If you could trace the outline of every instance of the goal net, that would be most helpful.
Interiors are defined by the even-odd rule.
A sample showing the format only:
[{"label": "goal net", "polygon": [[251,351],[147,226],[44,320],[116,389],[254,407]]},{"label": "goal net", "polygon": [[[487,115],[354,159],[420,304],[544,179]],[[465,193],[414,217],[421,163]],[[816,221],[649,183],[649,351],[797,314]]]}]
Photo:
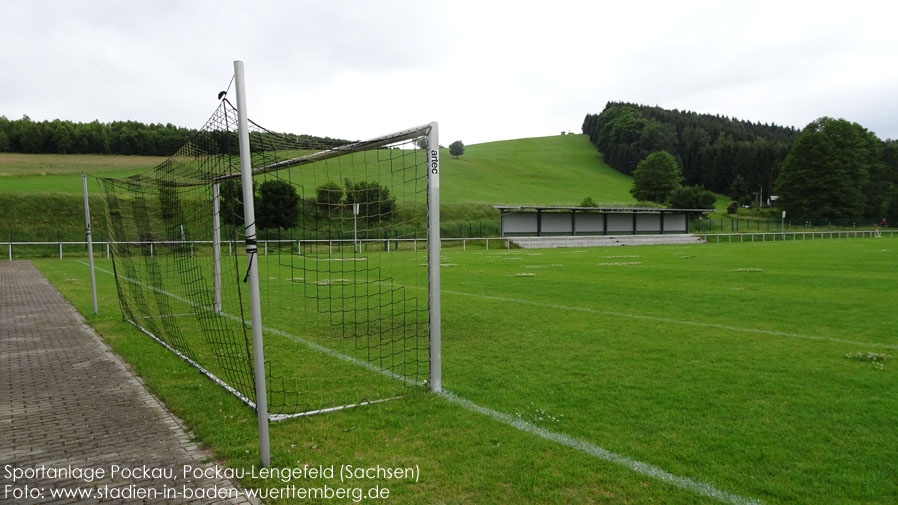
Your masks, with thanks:
[{"label": "goal net", "polygon": [[105,203],[115,276],[123,317],[253,407],[255,403],[252,333],[247,279],[250,261],[258,262],[268,410],[272,420],[397,398],[411,386],[426,386],[430,369],[430,316],[428,249],[440,246],[428,241],[431,154],[436,155],[435,123],[362,142],[275,133],[249,121],[257,253],[248,257],[241,178],[236,109],[225,97],[204,127],[175,154],[151,170],[131,177],[99,179]]}]

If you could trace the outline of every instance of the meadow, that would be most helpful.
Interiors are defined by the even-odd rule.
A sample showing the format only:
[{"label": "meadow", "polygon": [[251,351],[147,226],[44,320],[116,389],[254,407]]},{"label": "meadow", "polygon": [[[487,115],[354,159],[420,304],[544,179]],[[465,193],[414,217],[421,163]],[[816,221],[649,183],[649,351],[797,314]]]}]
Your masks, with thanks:
[{"label": "meadow", "polygon": [[[358,466],[420,466],[420,480],[366,480],[359,485],[389,487],[391,503],[630,503],[888,504],[898,499],[898,434],[898,367],[894,301],[898,295],[898,239],[856,239],[553,250],[451,248],[442,252],[443,384],[448,393],[438,395],[407,387],[401,400],[272,424],[272,466],[350,464]],[[34,262],[149,385],[229,467],[247,468],[257,460],[254,413],[238,400],[122,320],[109,260],[97,260],[101,315],[91,316],[86,261],[46,259]],[[300,331],[303,322],[273,301],[269,324],[284,332]],[[260,258],[260,271],[275,272],[274,257]],[[278,486],[277,482],[249,479],[249,486]],[[412,252],[377,253],[415,259]]]},{"label": "meadow", "polygon": [[81,174],[86,173],[95,177],[122,177],[150,169],[164,161],[165,157],[104,155],[59,155],[7,153],[0,153],[0,191],[24,194],[49,193],[63,193],[77,195],[81,195]]},{"label": "meadow", "polygon": [[[601,156],[583,135],[567,135],[494,142],[467,146],[465,154],[458,158],[450,156],[448,149],[440,149],[444,173],[443,203],[492,204],[576,205],[587,195],[600,202],[634,202],[629,194],[632,179],[615,171],[602,161]],[[98,155],[39,155],[0,153],[0,191],[21,193],[63,193],[81,196],[81,172],[94,177],[120,177],[135,174],[150,169],[166,159],[161,157]],[[573,186],[583,193],[572,202],[571,190]],[[95,191],[96,184],[92,182],[89,191]]]},{"label": "meadow", "polygon": [[[465,154],[458,158],[452,157],[446,148],[440,151],[443,169],[441,203],[442,224],[447,236],[498,236],[498,212],[492,205],[578,205],[587,195],[604,205],[632,205],[636,203],[628,192],[633,179],[615,171],[602,161],[602,157],[583,135],[566,135],[495,142],[467,146]],[[122,177],[144,172],[165,160],[160,157],[85,155],[39,155],[0,153],[0,240],[23,241],[78,241],[84,239],[84,229],[81,173],[87,172],[95,239],[103,240],[106,225],[97,177]],[[423,207],[412,202],[421,191],[415,181],[391,180],[392,195],[397,197],[399,210],[412,218],[423,222]],[[327,179],[307,166],[292,169],[282,175],[300,184],[304,179],[309,182],[301,196],[305,199],[315,199],[315,188]],[[382,158],[385,151],[375,151],[368,155]],[[361,174],[361,166],[349,169]]]}]

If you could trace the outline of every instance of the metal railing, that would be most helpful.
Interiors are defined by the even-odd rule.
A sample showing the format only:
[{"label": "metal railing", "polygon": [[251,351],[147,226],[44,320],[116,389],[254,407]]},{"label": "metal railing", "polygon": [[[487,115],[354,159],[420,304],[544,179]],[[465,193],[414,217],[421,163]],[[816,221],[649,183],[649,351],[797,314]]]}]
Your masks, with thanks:
[{"label": "metal railing", "polygon": [[895,237],[895,230],[837,230],[835,231],[798,231],[751,233],[696,233],[704,238],[708,242],[720,243],[725,242],[758,242],[792,240],[838,239],[851,238]]},{"label": "metal railing", "polygon": [[[322,250],[327,247],[329,254],[335,249],[341,250],[349,248],[357,249],[361,252],[376,250],[389,252],[401,250],[418,251],[420,241],[426,247],[427,238],[380,238],[378,239],[324,239],[306,240],[286,239],[257,241],[262,254],[268,256],[270,248],[279,251],[287,244],[290,252],[302,255],[303,251]],[[110,258],[112,244],[147,248],[147,254],[152,258],[159,248],[191,247],[191,254],[195,254],[197,246],[212,248],[213,240],[187,240],[185,241],[92,241],[95,256],[99,247],[101,257]],[[23,246],[55,247],[59,259],[64,259],[64,247],[70,251],[75,248],[86,254],[87,241],[59,241],[12,241],[0,242],[0,248],[6,247],[8,260],[12,261],[16,257],[14,251],[16,247],[21,251]],[[471,244],[481,244],[485,250],[489,250],[491,243],[500,243],[500,248],[509,249],[511,245],[508,239],[496,237],[444,237],[440,239],[443,246],[459,243],[464,251]],[[221,240],[222,255],[227,247],[229,257],[245,243],[238,240]],[[20,258],[37,257],[33,254],[20,254]],[[40,257],[47,257],[46,252]]]},{"label": "metal railing", "polygon": [[[330,254],[335,248],[341,251],[348,248],[358,249],[362,252],[377,251],[418,250],[420,241],[426,246],[426,238],[382,238],[380,239],[327,239],[305,240],[286,239],[258,241],[262,255],[268,255],[271,248],[281,252],[285,245],[289,245],[290,254],[295,252],[300,255],[305,251],[324,250],[325,246]],[[896,230],[844,230],[840,231],[797,231],[752,233],[696,233],[710,243],[761,242],[773,241],[858,238],[867,238],[879,236],[895,237]],[[136,241],[124,242],[94,241],[94,255],[99,247],[101,257],[109,258],[111,254],[111,244],[128,245],[147,248],[147,255],[154,256],[158,247],[191,247],[191,253],[195,255],[197,246],[212,249],[212,240],[195,240],[193,241]],[[78,248],[83,254],[87,246],[87,241],[10,241],[0,242],[0,248],[7,248],[7,256],[10,261],[15,258],[15,249],[29,246],[50,247],[55,246],[59,259],[64,259],[64,249]],[[500,249],[511,249],[511,239],[496,237],[445,237],[441,239],[442,247],[452,246],[459,247],[465,252],[470,245],[489,250],[491,242],[496,249],[497,242]],[[222,255],[226,247],[229,255],[234,254],[244,242],[236,240],[221,240]],[[34,254],[20,253],[20,258],[39,257]],[[48,257],[45,251],[40,257]]]}]

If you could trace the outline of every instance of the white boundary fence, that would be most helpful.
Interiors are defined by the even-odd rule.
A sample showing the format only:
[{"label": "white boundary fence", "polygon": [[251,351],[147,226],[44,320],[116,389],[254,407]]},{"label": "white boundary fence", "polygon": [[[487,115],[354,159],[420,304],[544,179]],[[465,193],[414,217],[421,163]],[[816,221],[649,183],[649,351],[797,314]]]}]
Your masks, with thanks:
[{"label": "white boundary fence", "polygon": [[[873,230],[853,231],[833,231],[738,233],[699,234],[709,243],[766,242],[788,240],[798,240],[868,238],[877,236],[877,232]],[[290,244],[291,250],[300,254],[310,246],[322,247],[326,244],[331,252],[334,247],[352,248],[355,241],[351,239],[313,240],[300,240],[283,239],[279,240],[259,240],[262,255],[269,255],[269,248]],[[0,243],[0,247],[6,247],[8,260],[13,260],[15,247],[24,246],[57,246],[59,260],[63,259],[64,245],[69,251],[73,247],[86,248],[87,241],[9,241]],[[464,251],[468,245],[478,245],[488,250],[498,244],[500,249],[510,249],[510,239],[495,237],[442,237],[440,243],[459,243]],[[396,251],[398,244],[406,244],[403,249],[417,250],[420,241],[422,247],[426,245],[426,239],[379,238],[358,240],[364,250],[379,244],[385,251]],[[129,242],[125,243],[137,246],[149,246],[149,253],[152,257],[157,246],[198,245],[212,247],[213,241],[161,241]],[[237,248],[244,245],[244,241],[222,240],[222,249],[227,246],[229,256],[237,253]],[[110,257],[110,241],[94,241],[95,252],[99,246],[105,251],[100,254],[106,258]],[[882,230],[878,232],[881,236],[894,237],[896,230]]]},{"label": "white boundary fence", "polygon": [[793,240],[837,239],[850,238],[869,238],[881,236],[894,237],[895,230],[843,230],[841,231],[774,232],[754,233],[731,233],[699,234],[709,243],[738,242],[759,242]]},{"label": "white boundary fence", "polygon": [[[363,251],[375,245],[382,245],[384,250],[388,252],[397,250],[398,244],[411,244],[411,250],[417,251],[420,242],[420,247],[426,247],[427,239],[377,238],[379,239],[337,239],[297,240],[290,239],[270,240],[257,240],[262,249],[261,254],[267,256],[270,248],[285,244],[290,244],[291,250],[300,254],[310,246],[322,246],[327,245],[330,251],[340,247],[352,249],[355,243],[359,243]],[[197,240],[193,241],[143,241],[121,242],[93,241],[94,248],[101,247],[106,251],[100,254],[107,259],[110,257],[110,243],[138,246],[148,246],[151,258],[155,253],[155,249],[159,246],[176,246],[189,245],[193,248],[198,245],[212,247],[214,242],[210,240]],[[6,246],[8,253],[8,259],[12,260],[14,256],[14,248],[20,246],[57,246],[59,259],[63,259],[63,246],[79,246],[86,249],[88,242],[84,241],[7,241],[0,243],[0,247]],[[458,238],[440,237],[441,244],[449,242],[460,242],[464,251],[468,244],[483,244],[486,249],[490,249],[490,243],[501,242],[501,248],[510,249],[510,243],[508,239],[496,237],[464,237]],[[237,248],[245,245],[243,240],[221,240],[222,250],[227,245],[229,257],[237,252]]]}]

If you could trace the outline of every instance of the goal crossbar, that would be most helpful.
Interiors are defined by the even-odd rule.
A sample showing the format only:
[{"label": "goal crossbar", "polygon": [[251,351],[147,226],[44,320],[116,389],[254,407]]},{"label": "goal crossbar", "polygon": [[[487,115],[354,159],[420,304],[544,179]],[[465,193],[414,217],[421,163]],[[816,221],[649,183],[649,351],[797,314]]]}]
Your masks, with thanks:
[{"label": "goal crossbar", "polygon": [[[434,122],[367,140],[360,141],[305,155],[254,168],[252,172],[254,176],[289,168],[322,161],[332,158],[366,150],[376,149],[396,143],[427,135],[431,132]],[[240,178],[240,173],[221,175],[211,180],[215,183],[227,180]]]}]

